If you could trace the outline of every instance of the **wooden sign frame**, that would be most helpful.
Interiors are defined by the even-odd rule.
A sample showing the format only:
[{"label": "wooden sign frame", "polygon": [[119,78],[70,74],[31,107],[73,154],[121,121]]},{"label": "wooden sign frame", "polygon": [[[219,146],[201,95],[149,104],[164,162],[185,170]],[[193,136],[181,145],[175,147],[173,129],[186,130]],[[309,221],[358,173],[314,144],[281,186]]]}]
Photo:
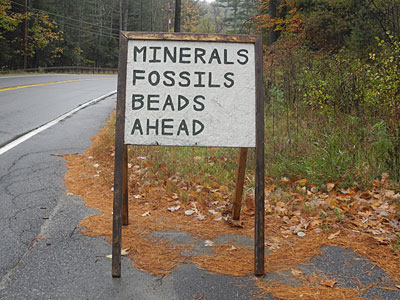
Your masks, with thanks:
[{"label": "wooden sign frame", "polygon": [[[256,114],[255,118],[256,159],[255,198],[255,205],[254,272],[255,275],[264,275],[264,269],[264,176],[264,95],[262,38],[260,36],[242,35],[191,34],[185,33],[156,33],[134,32],[121,32],[119,50],[118,79],[116,123],[115,152],[114,185],[113,216],[112,251],[112,277],[121,277],[121,247],[122,225],[128,225],[128,157],[127,146],[124,141],[125,121],[125,110],[126,96],[128,44],[128,40],[171,41],[206,42],[235,43],[245,43],[254,45],[255,65],[255,97],[256,101],[255,106]],[[240,208],[237,204],[241,197],[242,190],[235,192],[235,210],[236,214],[240,213]],[[245,174],[242,165],[238,173],[242,178]],[[241,148],[242,157],[247,154],[247,149]]]}]

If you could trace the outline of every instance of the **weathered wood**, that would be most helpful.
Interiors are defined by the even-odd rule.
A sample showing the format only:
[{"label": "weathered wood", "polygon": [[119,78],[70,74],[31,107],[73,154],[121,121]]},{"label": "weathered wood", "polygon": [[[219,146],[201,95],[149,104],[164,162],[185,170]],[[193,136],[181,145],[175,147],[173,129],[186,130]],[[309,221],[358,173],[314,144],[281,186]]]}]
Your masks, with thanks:
[{"label": "weathered wood", "polygon": [[[254,274],[259,275],[264,274],[264,157],[264,100],[263,77],[263,64],[262,41],[261,37],[255,36],[228,35],[173,33],[166,33],[124,32],[120,37],[119,75],[118,80],[117,117],[116,130],[114,184],[114,201],[112,259],[112,277],[121,277],[121,251],[122,227],[123,210],[127,209],[128,205],[122,201],[127,201],[127,154],[125,142],[129,144],[124,136],[126,115],[125,112],[126,99],[128,90],[126,85],[127,77],[127,72],[128,40],[137,40],[137,42],[148,40],[171,41],[237,43],[245,43],[254,45],[255,65],[255,69],[251,70],[252,78],[248,81],[252,82],[255,78],[255,98],[256,102],[255,119],[255,144],[254,142],[253,128],[251,132],[253,138],[251,146],[234,145],[237,147],[252,147],[256,146],[256,176],[255,199],[255,265]],[[243,186],[246,154],[245,156],[242,152],[242,156],[239,160],[239,166],[243,166],[237,171],[244,175],[242,180],[238,175],[238,187],[241,187],[241,191],[237,190],[234,196],[241,198],[243,191]],[[254,120],[254,115],[252,115],[252,123]],[[242,151],[247,153],[247,152],[247,148]],[[249,46],[243,44],[243,48]],[[126,222],[128,217],[126,210]],[[236,211],[240,212],[240,207]],[[240,161],[244,159],[244,163]]]},{"label": "weathered wood", "polygon": [[178,33],[163,33],[141,32],[123,32],[124,36],[128,39],[133,40],[161,40],[184,41],[193,41],[216,42],[225,42],[248,43],[255,43],[258,37],[259,36],[243,35],[238,35],[204,34]]},{"label": "weathered wood", "polygon": [[129,197],[128,192],[128,146],[126,145],[124,146],[123,161],[123,171],[122,192],[122,225],[126,226],[129,225],[128,202]]},{"label": "weathered wood", "polygon": [[112,277],[121,277],[121,254],[122,218],[122,209],[123,187],[124,169],[123,165],[124,157],[124,132],[125,114],[126,80],[126,71],[127,51],[128,41],[121,33],[120,37],[120,41],[118,83],[117,106],[116,121],[115,153],[114,182],[113,220],[112,249]]},{"label": "weathered wood", "polygon": [[263,61],[262,40],[260,36],[255,43],[255,45],[256,91],[256,161],[255,206],[255,272],[254,270],[255,275],[264,275],[264,218],[265,214],[264,203],[264,145],[264,93],[263,70]]},{"label": "weathered wood", "polygon": [[241,206],[243,195],[244,182],[246,166],[246,162],[247,158],[248,148],[240,148],[238,154],[237,162],[236,179],[236,184],[234,196],[233,209],[233,220],[239,220],[240,218]]}]

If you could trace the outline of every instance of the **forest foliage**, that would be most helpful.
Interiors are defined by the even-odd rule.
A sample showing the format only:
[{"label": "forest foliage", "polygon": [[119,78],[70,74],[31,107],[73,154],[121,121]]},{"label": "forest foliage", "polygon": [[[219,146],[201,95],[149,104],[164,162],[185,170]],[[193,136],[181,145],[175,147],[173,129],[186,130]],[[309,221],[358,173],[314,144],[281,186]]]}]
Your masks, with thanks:
[{"label": "forest foliage", "polygon": [[[263,0],[260,13],[255,17],[256,28],[264,32],[276,31],[277,41],[270,41],[266,51],[266,67],[265,71],[268,101],[266,115],[268,141],[266,154],[271,176],[298,176],[320,185],[330,181],[346,186],[367,184],[387,172],[393,181],[400,181],[400,77],[399,69],[400,0],[307,0],[287,1]],[[270,18],[269,7],[272,2],[276,2],[275,18]],[[267,39],[272,36],[266,34]]]},{"label": "forest foliage", "polygon": [[[260,34],[264,37],[266,102],[265,117],[267,141],[266,149],[267,173],[275,178],[292,176],[306,178],[315,184],[322,185],[327,182],[337,182],[347,186],[364,184],[384,173],[390,174],[392,180],[400,182],[400,44],[400,0],[217,0],[210,2],[203,0],[182,0],[181,31],[197,33],[221,33]],[[115,68],[117,64],[119,30],[173,32],[175,1],[171,0],[29,0],[25,11],[25,0],[0,0],[0,65],[3,70],[23,69],[25,52],[27,56],[27,67],[34,68],[53,66],[82,66]],[[25,21],[28,29],[26,50],[24,35]]]},{"label": "forest foliage", "polygon": [[[83,66],[108,68],[116,68],[118,57],[118,40],[120,31],[140,31],[163,32],[174,31],[175,0],[62,0],[58,1],[48,0],[28,0],[26,9],[24,0],[0,0],[0,67],[4,70],[22,69],[25,49],[24,39],[25,20],[27,24],[27,44],[28,68],[34,68],[54,66]],[[250,32],[251,19],[257,13],[257,1],[229,0],[219,0],[212,3],[196,0],[182,0],[182,10],[181,27],[183,32],[210,33],[226,33],[230,32],[245,33]]]}]

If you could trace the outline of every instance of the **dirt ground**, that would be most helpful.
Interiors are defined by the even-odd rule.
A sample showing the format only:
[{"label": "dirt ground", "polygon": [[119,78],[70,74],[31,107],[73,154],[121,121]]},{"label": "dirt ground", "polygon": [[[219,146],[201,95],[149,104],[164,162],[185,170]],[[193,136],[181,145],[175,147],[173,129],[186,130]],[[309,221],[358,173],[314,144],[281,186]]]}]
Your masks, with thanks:
[{"label": "dirt ground", "polygon": [[[306,186],[305,181],[290,182],[296,191],[284,192],[269,181],[266,185],[266,203],[265,226],[266,240],[265,269],[267,273],[278,273],[287,271],[301,283],[294,286],[280,281],[256,279],[260,296],[267,294],[283,299],[297,299],[301,293],[303,299],[333,299],[363,299],[360,295],[369,286],[361,286],[357,289],[341,287],[335,280],[322,277],[316,274],[306,275],[296,267],[321,253],[321,247],[328,245],[352,249],[357,254],[367,258],[391,276],[394,281],[400,282],[400,262],[396,239],[399,219],[382,183],[367,191],[348,190],[344,192],[333,190],[323,192]],[[123,226],[122,247],[132,260],[136,268],[158,276],[168,275],[180,264],[191,263],[204,270],[235,276],[252,275],[254,263],[252,240],[254,233],[254,205],[251,195],[245,195],[240,222],[230,222],[232,192],[227,187],[212,183],[202,186],[191,184],[175,175],[150,182],[146,173],[150,169],[143,157],[130,159],[129,168],[129,226]],[[65,179],[68,192],[78,195],[83,199],[88,207],[95,208],[99,213],[88,217],[81,222],[82,233],[89,236],[105,236],[111,243],[114,156],[112,143],[104,146],[104,136],[109,128],[105,127],[93,140],[92,146],[81,155],[65,155],[68,169]],[[305,205],[323,205],[327,212],[332,205],[347,213],[344,221],[335,215],[336,209],[326,216],[304,209]],[[171,184],[185,190],[187,196],[184,200],[171,188]],[[346,199],[359,199],[355,206],[350,207],[348,212],[340,204],[351,201]],[[399,285],[391,285],[388,289],[400,289]],[[284,203],[280,196],[291,202]],[[394,191],[391,196],[398,197]]]}]

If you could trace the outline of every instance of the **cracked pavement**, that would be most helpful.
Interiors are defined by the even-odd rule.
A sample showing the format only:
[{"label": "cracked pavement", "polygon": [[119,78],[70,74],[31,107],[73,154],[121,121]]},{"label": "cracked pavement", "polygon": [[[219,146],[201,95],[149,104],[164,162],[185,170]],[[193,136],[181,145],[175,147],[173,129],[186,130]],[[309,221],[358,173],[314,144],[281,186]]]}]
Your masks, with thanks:
[{"label": "cracked pavement", "polygon": [[[79,223],[86,216],[98,212],[85,206],[79,196],[66,194],[63,177],[66,171],[65,160],[60,154],[82,153],[91,144],[90,140],[105,123],[106,119],[114,108],[116,96],[112,96],[94,105],[89,106],[56,125],[46,130],[13,149],[0,156],[0,299],[102,299],[177,300],[200,299],[214,300],[253,299],[254,283],[253,276],[235,277],[217,274],[202,270],[191,264],[180,265],[171,275],[159,278],[132,268],[132,261],[126,257],[122,257],[122,278],[111,278],[111,260],[105,257],[111,253],[111,246],[104,238],[82,236],[79,229]],[[358,285],[349,279],[356,277],[364,284],[387,281],[391,285],[390,279],[379,267],[374,267],[368,260],[340,247],[324,247],[324,253],[312,259],[304,265],[298,266],[305,273],[318,271],[326,277],[336,278],[342,286],[354,287]],[[163,233],[155,233],[156,236],[167,238],[176,243],[196,242],[196,252],[208,251],[204,246],[204,241],[199,240],[178,231]],[[362,295],[368,299],[400,299],[400,291],[371,288]],[[223,236],[213,242],[217,243],[232,242],[252,247],[252,240],[241,236]],[[287,280],[288,274],[266,274],[265,279]],[[262,299],[275,299],[267,295]]]},{"label": "cracked pavement", "polygon": [[79,222],[86,216],[97,212],[84,206],[83,201],[77,196],[68,196],[64,188],[65,160],[58,154],[82,153],[90,144],[90,140],[104,124],[115,103],[115,95],[87,108],[2,155],[0,163],[0,241],[0,299],[183,299],[192,299],[192,295],[210,295],[202,299],[251,299],[252,295],[243,286],[253,285],[252,277],[238,278],[214,274],[198,269],[193,265],[182,265],[171,275],[164,278],[158,278],[133,268],[130,258],[123,257],[123,270],[122,279],[111,278],[111,260],[104,256],[111,254],[111,245],[103,238],[82,236],[79,231]]}]

